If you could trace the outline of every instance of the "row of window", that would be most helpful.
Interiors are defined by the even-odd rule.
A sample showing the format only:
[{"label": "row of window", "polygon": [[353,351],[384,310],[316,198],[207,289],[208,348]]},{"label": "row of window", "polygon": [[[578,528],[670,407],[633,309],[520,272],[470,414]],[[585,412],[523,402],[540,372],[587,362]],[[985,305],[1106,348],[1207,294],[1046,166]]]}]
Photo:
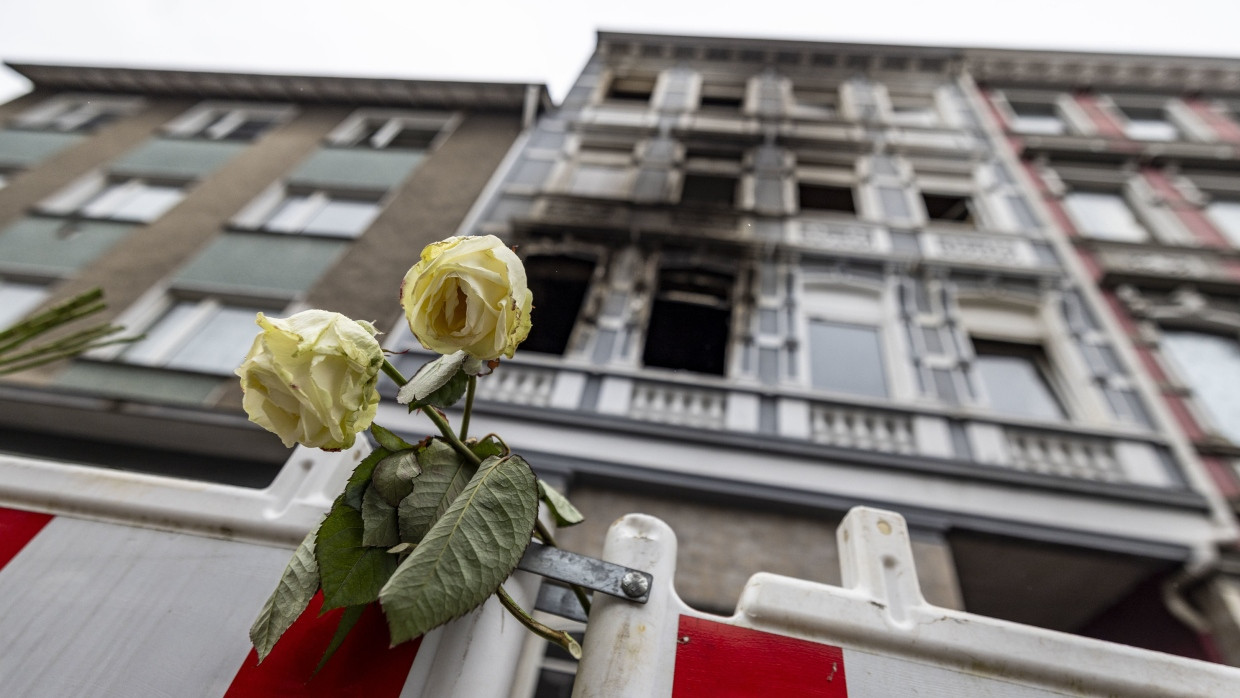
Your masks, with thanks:
[{"label": "row of window", "polygon": [[743,81],[730,77],[707,75],[685,67],[676,67],[657,73],[613,73],[594,96],[595,103],[605,107],[655,109],[666,112],[695,112],[704,116],[759,116],[769,118],[815,120],[843,119],[881,122],[894,126],[931,128],[959,126],[956,110],[951,107],[951,86],[932,76],[883,84],[859,77],[833,82],[817,80],[812,84],[768,71]]},{"label": "row of window", "polygon": [[[1173,218],[1159,215],[1157,201],[1151,196],[1143,194],[1139,180],[1135,180],[1135,186],[1105,189],[1092,182],[1077,184],[1058,180],[1066,190],[1060,200],[1078,233],[1087,237],[1104,240],[1127,242],[1152,242],[1175,243],[1192,240],[1188,231],[1180,230],[1181,225]],[[1201,214],[1233,245],[1240,248],[1240,192],[1205,196],[1195,190],[1191,199],[1185,198],[1186,202],[1199,201]],[[1192,187],[1191,182],[1184,182],[1183,186]]]},{"label": "row of window", "polygon": [[[249,142],[293,118],[296,109],[288,105],[266,105],[246,103],[207,102],[197,106],[163,127],[164,137],[222,141]],[[105,95],[66,94],[53,97],[17,115],[9,126],[21,130],[73,133],[87,133],[119,119],[138,113],[145,103],[141,98]],[[404,150],[428,150],[441,133],[444,119],[440,117],[415,115],[392,110],[370,109],[354,115],[328,136],[327,141],[332,146]]]},{"label": "row of window", "polygon": [[[1084,95],[1014,90],[991,93],[991,99],[1011,131],[1026,135],[1093,135],[1099,131],[1098,119],[1106,120],[1104,127],[1112,125],[1132,141],[1165,142],[1186,140],[1201,141],[1218,140],[1209,122],[1217,118],[1229,118],[1212,105],[1195,103],[1173,98],[1139,95]],[[1210,110],[1208,115],[1201,114],[1199,110]]]},{"label": "row of window", "polygon": [[581,197],[680,203],[683,207],[751,211],[768,215],[827,214],[854,217],[901,226],[940,225],[1018,232],[1042,227],[1005,166],[994,162],[976,164],[876,155],[847,160],[839,155],[821,163],[810,154],[800,159],[792,150],[771,146],[736,151],[707,150],[666,141],[608,150],[595,146],[580,146],[572,160],[549,161],[530,159],[516,172],[513,189],[541,191],[542,187]]}]

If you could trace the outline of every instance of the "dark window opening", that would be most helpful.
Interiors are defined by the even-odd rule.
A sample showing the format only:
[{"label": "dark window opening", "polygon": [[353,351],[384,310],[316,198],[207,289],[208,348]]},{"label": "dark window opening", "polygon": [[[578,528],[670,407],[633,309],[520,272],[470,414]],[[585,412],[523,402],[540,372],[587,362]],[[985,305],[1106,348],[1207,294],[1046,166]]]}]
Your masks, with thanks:
[{"label": "dark window opening", "polygon": [[376,143],[374,139],[377,134],[388,126],[388,120],[378,120],[367,123],[362,134],[355,142],[359,145],[376,148],[393,149],[424,150],[429,149],[431,144],[439,133],[439,129],[432,129],[408,127],[402,128],[389,138],[380,143]]},{"label": "dark window opening", "polygon": [[923,193],[922,198],[929,220],[968,223],[974,222],[968,197],[951,195]]},{"label": "dark window opening", "polygon": [[648,103],[654,91],[655,81],[651,78],[614,78],[610,85],[605,99],[612,101]]},{"label": "dark window opening", "polygon": [[682,189],[681,202],[702,205],[725,207],[734,207],[736,199],[737,177],[689,173],[685,175]]},{"label": "dark window opening", "polygon": [[709,95],[703,94],[700,99],[700,107],[704,109],[713,109],[733,111],[739,111],[743,104],[743,99],[741,96],[729,95]]},{"label": "dark window opening", "polygon": [[529,336],[521,346],[521,350],[560,355],[565,353],[588,289],[596,265],[594,261],[564,256],[535,256],[525,261],[528,286],[533,294],[532,326]]},{"label": "dark window opening", "polygon": [[1041,419],[1062,420],[1066,413],[1049,380],[1050,364],[1042,348],[1036,345],[974,339],[975,373],[984,386],[992,408],[1002,413]]},{"label": "dark window opening", "polygon": [[727,347],[730,333],[732,276],[703,270],[678,268],[662,270],[647,329],[643,360],[645,366],[690,371],[715,375],[725,375]]},{"label": "dark window opening", "polygon": [[830,186],[804,183],[798,183],[798,191],[801,210],[818,210],[835,211],[856,214],[856,209],[852,189],[845,187]]}]

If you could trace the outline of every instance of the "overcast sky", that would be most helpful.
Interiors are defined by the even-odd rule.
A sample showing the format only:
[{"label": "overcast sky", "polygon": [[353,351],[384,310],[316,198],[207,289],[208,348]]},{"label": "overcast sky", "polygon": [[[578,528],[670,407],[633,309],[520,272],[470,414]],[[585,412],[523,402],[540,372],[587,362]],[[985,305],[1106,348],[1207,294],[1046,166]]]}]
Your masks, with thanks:
[{"label": "overcast sky", "polygon": [[[683,0],[617,0],[606,5],[586,0],[420,2],[416,0],[199,0],[0,0],[0,58],[7,61],[276,73],[545,82],[558,102],[592,50],[597,29],[688,34],[867,42],[1118,51],[1240,57],[1240,0],[1163,0],[1181,19],[1171,18],[1148,0],[1040,0],[1036,2],[1005,2],[1001,0],[833,1],[751,0],[744,2]],[[22,78],[0,69],[0,103],[30,88]]]}]

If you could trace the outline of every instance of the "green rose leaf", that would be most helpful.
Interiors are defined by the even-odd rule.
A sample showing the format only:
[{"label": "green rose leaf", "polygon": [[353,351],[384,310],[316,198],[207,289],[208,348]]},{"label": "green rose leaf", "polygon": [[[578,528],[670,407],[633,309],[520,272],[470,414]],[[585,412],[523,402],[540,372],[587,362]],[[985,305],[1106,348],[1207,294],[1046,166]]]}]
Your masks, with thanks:
[{"label": "green rose leaf", "polygon": [[257,652],[259,662],[264,660],[282,635],[304,611],[319,587],[319,577],[315,551],[316,531],[308,534],[295,551],[284,571],[275,590],[263,606],[249,631],[250,638]]},{"label": "green rose leaf", "polygon": [[323,655],[313,673],[317,674],[326,664],[345,639],[348,633],[361,617],[367,606],[366,604],[346,607],[340,619],[336,629]]},{"label": "green rose leaf", "polygon": [[323,610],[368,603],[376,599],[379,591],[388,580],[397,565],[395,559],[380,548],[366,547],[363,542],[364,526],[362,513],[338,500],[319,529],[315,549],[324,597]]},{"label": "green rose leaf", "polygon": [[414,447],[392,432],[376,424],[372,424],[370,430],[372,435],[380,446],[390,451],[395,452]]},{"label": "green rose leaf", "polygon": [[347,482],[343,496],[344,503],[356,510],[361,511],[363,496],[371,481],[375,469],[379,462],[392,453],[383,447],[375,449],[364,459],[357,466]]},{"label": "green rose leaf", "polygon": [[466,389],[468,377],[461,369],[468,357],[464,351],[458,351],[427,363],[399,390],[397,401],[401,404],[409,405],[410,409],[431,405],[443,408],[449,407],[461,398]]},{"label": "green rose leaf", "polygon": [[417,451],[409,448],[387,456],[380,461],[373,472],[372,482],[378,492],[394,508],[410,493],[414,486],[413,479],[421,473]]},{"label": "green rose leaf", "polygon": [[400,542],[397,523],[397,511],[396,507],[387,502],[373,482],[364,495],[361,516],[363,524],[362,544],[366,546],[380,546],[385,548],[393,546]]},{"label": "green rose leaf", "polygon": [[501,456],[506,453],[506,449],[493,435],[468,445],[469,449],[476,455],[483,460],[491,456]]},{"label": "green rose leaf", "polygon": [[582,522],[585,518],[576,507],[562,494],[540,479],[538,483],[540,498],[545,503],[552,514],[557,526],[564,527],[571,526]]},{"label": "green rose leaf", "polygon": [[379,597],[388,622],[392,643],[397,644],[418,636],[481,605],[513,571],[529,543],[538,511],[538,492],[535,478],[527,463],[514,454],[506,458],[491,457],[484,462],[462,492],[414,550],[400,565],[380,593]]},{"label": "green rose leaf", "polygon": [[400,502],[398,507],[400,540],[412,543],[419,543],[431,527],[444,513],[462,491],[474,474],[474,468],[465,462],[453,448],[440,439],[434,439],[418,454],[422,471],[412,492]]}]

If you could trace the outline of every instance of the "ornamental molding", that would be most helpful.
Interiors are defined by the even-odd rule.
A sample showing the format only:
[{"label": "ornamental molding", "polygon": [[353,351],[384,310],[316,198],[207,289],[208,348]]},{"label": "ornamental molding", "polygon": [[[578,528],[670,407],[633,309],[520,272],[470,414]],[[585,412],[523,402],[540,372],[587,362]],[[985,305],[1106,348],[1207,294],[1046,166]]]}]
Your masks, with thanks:
[{"label": "ornamental molding", "polygon": [[1220,271],[1214,263],[1195,255],[1170,253],[1166,250],[1152,251],[1131,251],[1112,249],[1100,249],[1098,255],[1104,269],[1109,273],[1143,275],[1189,279],[1220,277]]},{"label": "ornamental molding", "polygon": [[954,235],[939,233],[926,233],[923,237],[927,257],[955,262],[1013,267],[1029,267],[1036,266],[1036,254],[1028,242],[1024,240],[972,235]]},{"label": "ornamental molding", "polygon": [[807,220],[799,220],[790,229],[793,244],[820,250],[876,254],[883,254],[890,251],[890,241],[884,230],[857,224]]}]

